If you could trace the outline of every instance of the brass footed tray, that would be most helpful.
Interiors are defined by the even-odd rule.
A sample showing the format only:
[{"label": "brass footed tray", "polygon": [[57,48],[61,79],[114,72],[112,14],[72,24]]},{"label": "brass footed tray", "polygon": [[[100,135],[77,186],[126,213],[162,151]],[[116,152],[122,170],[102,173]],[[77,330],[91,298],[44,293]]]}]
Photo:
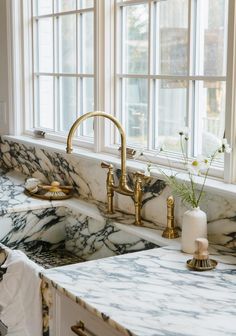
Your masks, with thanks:
[{"label": "brass footed tray", "polygon": [[42,184],[37,185],[37,191],[34,190],[33,192],[28,189],[25,188],[25,194],[28,196],[40,199],[49,200],[63,200],[71,198],[73,195],[74,191],[72,186],[61,186],[59,182],[55,181],[54,181],[49,185],[40,185]]}]

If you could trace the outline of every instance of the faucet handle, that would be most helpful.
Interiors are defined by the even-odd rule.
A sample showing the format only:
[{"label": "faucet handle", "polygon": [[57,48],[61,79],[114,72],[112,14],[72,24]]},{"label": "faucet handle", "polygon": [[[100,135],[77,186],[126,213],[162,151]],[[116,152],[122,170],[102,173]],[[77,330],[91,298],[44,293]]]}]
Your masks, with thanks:
[{"label": "faucet handle", "polygon": [[135,179],[142,181],[146,181],[150,179],[150,176],[146,176],[145,173],[137,171],[138,172],[136,172],[133,174]]},{"label": "faucet handle", "polygon": [[105,162],[102,162],[101,165],[102,168],[105,168],[111,170],[113,169],[113,165]]}]

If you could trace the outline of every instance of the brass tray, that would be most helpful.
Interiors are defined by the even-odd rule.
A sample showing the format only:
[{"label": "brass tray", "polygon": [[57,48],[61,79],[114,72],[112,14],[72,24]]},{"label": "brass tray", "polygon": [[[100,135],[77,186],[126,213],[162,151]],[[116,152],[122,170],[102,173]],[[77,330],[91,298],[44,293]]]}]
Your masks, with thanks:
[{"label": "brass tray", "polygon": [[218,264],[216,260],[212,259],[209,259],[209,260],[211,264],[211,266],[209,267],[198,267],[191,265],[191,263],[192,259],[188,259],[190,260],[187,260],[187,263],[186,261],[188,268],[192,269],[190,270],[199,271],[206,271],[211,270],[216,268],[217,264]]},{"label": "brass tray", "polygon": [[[67,190],[67,194],[62,196],[46,196],[47,190],[39,189],[37,193],[32,193],[29,191],[25,189],[24,193],[28,196],[31,197],[39,199],[48,200],[63,200],[68,199],[72,197],[73,197],[74,191],[72,190]],[[64,193],[65,191],[62,186],[61,188]]]}]

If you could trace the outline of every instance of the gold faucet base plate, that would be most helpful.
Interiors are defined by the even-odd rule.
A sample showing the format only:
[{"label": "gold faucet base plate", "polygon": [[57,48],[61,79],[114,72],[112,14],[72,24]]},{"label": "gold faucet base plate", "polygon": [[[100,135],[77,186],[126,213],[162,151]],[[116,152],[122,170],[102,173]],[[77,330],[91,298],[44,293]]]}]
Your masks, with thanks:
[{"label": "gold faucet base plate", "polygon": [[175,239],[179,237],[179,233],[177,229],[178,228],[170,228],[168,227],[163,231],[162,236],[163,237],[169,239]]}]

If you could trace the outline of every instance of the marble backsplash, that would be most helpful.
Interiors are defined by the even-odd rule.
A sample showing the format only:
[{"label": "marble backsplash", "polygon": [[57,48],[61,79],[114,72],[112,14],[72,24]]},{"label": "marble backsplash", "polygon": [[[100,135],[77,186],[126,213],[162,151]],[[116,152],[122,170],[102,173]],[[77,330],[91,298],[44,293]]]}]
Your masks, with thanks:
[{"label": "marble backsplash", "polygon": [[[79,196],[84,199],[93,200],[106,203],[106,171],[100,168],[100,163],[94,160],[87,159],[72,155],[64,154],[39,148],[34,146],[17,143],[13,141],[4,140],[0,138],[0,167],[7,169],[13,169],[26,175],[36,177],[45,182],[56,180],[64,184],[69,184],[75,187]],[[208,229],[210,240],[216,243],[220,243],[226,246],[236,247],[236,204],[235,199],[227,198],[213,194],[207,193],[201,206],[202,210],[207,211],[208,223]],[[165,226],[166,221],[166,198],[172,193],[163,180],[153,178],[145,185],[143,201],[142,215],[145,220]],[[125,212],[130,213],[134,213],[134,206],[132,198],[115,194],[115,206]],[[180,200],[176,200],[175,215],[177,225],[181,227],[182,217],[186,209]],[[131,187],[132,185],[132,172],[128,171],[128,179]],[[121,170],[118,169],[115,172],[118,177]]]}]

